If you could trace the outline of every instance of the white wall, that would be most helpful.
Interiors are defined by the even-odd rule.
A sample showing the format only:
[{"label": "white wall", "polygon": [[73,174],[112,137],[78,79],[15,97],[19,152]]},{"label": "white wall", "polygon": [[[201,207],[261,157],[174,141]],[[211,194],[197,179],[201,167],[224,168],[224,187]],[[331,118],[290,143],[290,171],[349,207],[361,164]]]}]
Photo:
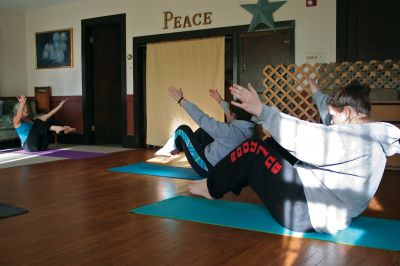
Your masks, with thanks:
[{"label": "white wall", "polygon": [[[38,86],[52,86],[53,95],[59,96],[68,95],[82,95],[81,56],[81,20],[84,19],[116,14],[126,13],[126,54],[132,54],[132,37],[169,33],[187,30],[198,30],[249,24],[253,16],[239,5],[257,3],[257,0],[163,0],[99,1],[92,0],[81,4],[72,4],[26,12],[27,81],[28,95],[33,95],[33,87]],[[274,21],[295,20],[295,63],[300,64],[306,61],[306,56],[312,54],[322,55],[320,60],[326,62],[336,61],[336,0],[327,0],[319,1],[317,7],[307,8],[304,0],[288,0],[281,8],[274,13]],[[35,70],[35,32],[62,29],[73,28],[74,41],[73,45],[74,55],[74,67],[70,68],[39,70]],[[171,11],[176,15],[185,16],[208,11],[212,12],[212,25],[201,26],[184,29],[163,29],[163,15],[164,11]],[[133,90],[133,78],[127,61],[127,93],[131,94]]]},{"label": "white wall", "polygon": [[0,96],[14,96],[24,94],[27,92],[27,73],[26,66],[27,62],[26,57],[26,36],[25,17],[25,13],[11,10],[0,9]]}]

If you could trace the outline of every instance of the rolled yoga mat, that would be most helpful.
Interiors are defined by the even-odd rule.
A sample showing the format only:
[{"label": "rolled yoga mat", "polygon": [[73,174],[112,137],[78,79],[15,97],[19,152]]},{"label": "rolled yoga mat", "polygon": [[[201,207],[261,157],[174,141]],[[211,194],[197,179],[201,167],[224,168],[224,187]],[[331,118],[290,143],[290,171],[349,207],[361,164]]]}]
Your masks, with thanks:
[{"label": "rolled yoga mat", "polygon": [[287,229],[278,224],[263,205],[219,200],[208,200],[203,198],[183,196],[177,196],[172,198],[157,202],[141,207],[130,210],[129,212],[166,218],[196,222],[215,225],[244,229],[268,233],[304,238],[314,239],[351,245],[375,248],[394,251],[400,251],[400,221],[365,217],[358,217],[354,219],[348,228],[335,234],[317,233],[304,233],[294,232]]},{"label": "rolled yoga mat", "polygon": [[128,173],[148,175],[182,179],[197,180],[202,179],[202,177],[197,174],[192,168],[177,167],[166,165],[156,164],[141,162],[140,163],[132,164],[124,166],[112,168],[108,169],[111,171]]}]

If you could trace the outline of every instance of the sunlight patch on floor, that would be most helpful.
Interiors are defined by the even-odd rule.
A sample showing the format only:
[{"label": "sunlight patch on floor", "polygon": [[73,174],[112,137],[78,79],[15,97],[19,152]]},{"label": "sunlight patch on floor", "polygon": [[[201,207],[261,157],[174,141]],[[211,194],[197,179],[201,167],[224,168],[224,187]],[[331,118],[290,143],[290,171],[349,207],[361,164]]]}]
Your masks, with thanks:
[{"label": "sunlight patch on floor", "polygon": [[[46,153],[38,154],[25,152],[21,149],[17,148],[13,148],[9,149],[4,149],[0,150],[0,169],[5,168],[21,166],[48,162],[60,160],[65,160],[66,158],[46,156]],[[93,152],[100,153],[110,153],[129,150],[133,150],[126,148],[111,146],[83,145],[54,144],[51,144],[48,151],[45,152],[50,155],[51,153],[56,152],[60,150],[69,151]],[[53,152],[52,149],[56,149]]]},{"label": "sunlight patch on floor", "polygon": [[189,168],[191,167],[184,153],[182,152],[177,155],[173,155],[168,157],[164,156],[156,156],[150,159],[146,160],[146,162],[150,163],[163,164],[167,164],[171,166],[182,167]]}]

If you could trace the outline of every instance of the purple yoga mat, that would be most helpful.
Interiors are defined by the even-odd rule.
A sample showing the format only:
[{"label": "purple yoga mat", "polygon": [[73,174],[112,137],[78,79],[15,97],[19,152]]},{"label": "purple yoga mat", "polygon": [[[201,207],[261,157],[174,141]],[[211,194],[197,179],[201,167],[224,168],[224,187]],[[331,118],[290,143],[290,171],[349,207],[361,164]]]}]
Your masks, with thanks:
[{"label": "purple yoga mat", "polygon": [[35,152],[28,152],[21,149],[16,149],[11,151],[16,153],[42,156],[53,157],[61,158],[74,159],[81,159],[97,157],[105,155],[105,153],[90,152],[82,151],[62,150],[54,149],[50,149],[45,151]]}]

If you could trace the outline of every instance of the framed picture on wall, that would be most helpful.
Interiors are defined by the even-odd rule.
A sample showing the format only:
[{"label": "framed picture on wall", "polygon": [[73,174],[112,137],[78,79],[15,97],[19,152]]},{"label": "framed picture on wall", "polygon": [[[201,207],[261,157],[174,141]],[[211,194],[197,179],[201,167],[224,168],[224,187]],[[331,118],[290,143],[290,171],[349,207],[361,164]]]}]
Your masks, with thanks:
[{"label": "framed picture on wall", "polygon": [[39,69],[57,68],[66,67],[73,67],[73,28],[65,29],[43,32],[35,33],[36,53],[36,68]]}]

